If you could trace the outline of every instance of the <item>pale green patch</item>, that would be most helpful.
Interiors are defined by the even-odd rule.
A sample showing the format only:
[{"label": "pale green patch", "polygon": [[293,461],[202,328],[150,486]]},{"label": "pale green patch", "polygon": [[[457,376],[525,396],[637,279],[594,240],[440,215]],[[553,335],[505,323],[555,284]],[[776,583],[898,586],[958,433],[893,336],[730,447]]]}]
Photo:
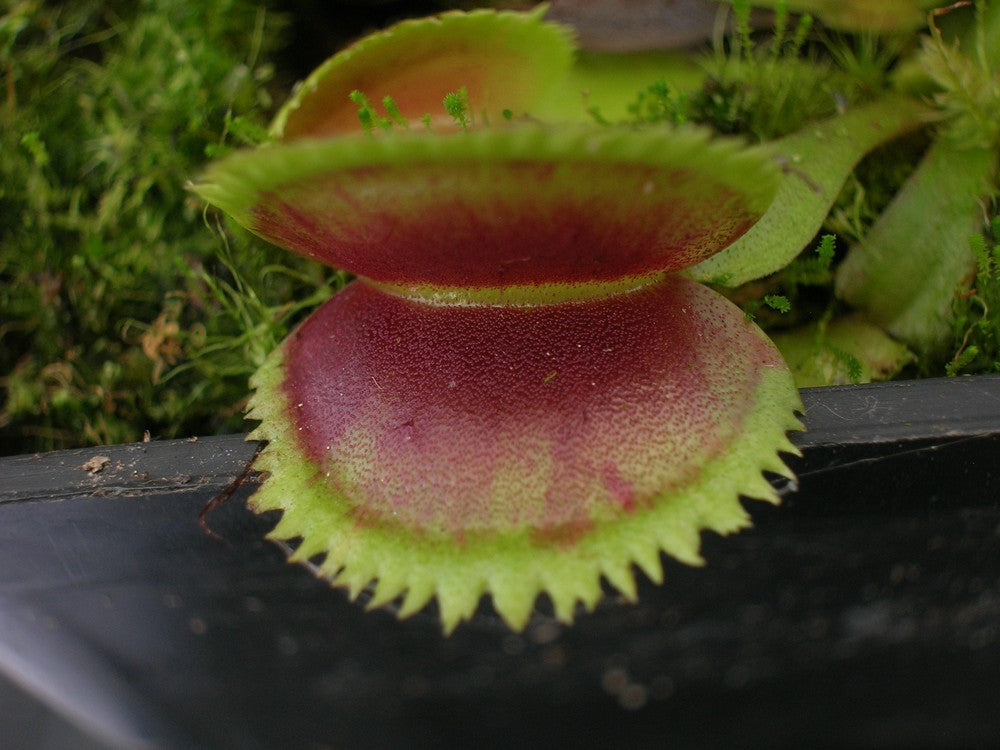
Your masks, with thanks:
[{"label": "pale green patch", "polygon": [[773,341],[790,367],[797,387],[855,384],[890,379],[916,358],[903,344],[893,340],[878,327],[856,315],[827,323],[823,321],[771,336]]},{"label": "pale green patch", "polygon": [[581,52],[572,68],[563,80],[530,108],[529,114],[542,120],[554,122],[588,122],[596,120],[614,124],[631,121],[633,117],[630,108],[638,94],[656,81],[664,81],[673,91],[684,92],[699,88],[703,84],[704,70],[692,56],[674,52],[657,52],[622,54],[600,54]]},{"label": "pale green patch", "polygon": [[912,30],[926,24],[927,10],[941,3],[936,0],[754,0],[754,5],[772,7],[785,6],[792,12],[814,14],[829,26],[850,31],[883,33]]}]

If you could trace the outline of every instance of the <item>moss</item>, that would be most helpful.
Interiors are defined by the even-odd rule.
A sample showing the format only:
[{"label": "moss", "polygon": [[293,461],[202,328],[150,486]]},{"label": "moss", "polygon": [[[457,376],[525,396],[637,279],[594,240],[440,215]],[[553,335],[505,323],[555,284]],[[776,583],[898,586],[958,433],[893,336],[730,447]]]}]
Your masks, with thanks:
[{"label": "moss", "polygon": [[[900,39],[881,39],[872,35],[844,36],[818,30],[809,15],[800,16],[793,25],[779,2],[774,29],[758,37],[751,35],[746,17],[737,22],[738,32],[733,37],[717,41],[713,53],[702,61],[707,74],[702,87],[690,95],[688,118],[727,134],[741,134],[760,141],[773,140],[797,131],[810,122],[833,116],[846,107],[859,105],[884,92],[889,71],[906,45]],[[737,15],[749,12],[749,4],[735,3]]]},{"label": "moss", "polygon": [[968,291],[956,297],[953,307],[954,318],[952,348],[954,353],[944,368],[948,375],[1000,372],[1000,216],[994,215],[985,234],[972,236],[970,246],[976,258],[976,276],[973,284]]},{"label": "moss", "polygon": [[[240,430],[246,377],[309,307],[344,281],[304,261],[295,261],[209,212],[183,188],[209,157],[264,139],[273,107],[272,89],[285,92],[296,74],[274,69],[273,60],[312,67],[316,60],[293,59],[317,47],[316,40],[283,48],[287,21],[310,34],[323,25],[301,20],[327,10],[296,2],[300,19],[286,18],[265,0],[226,0],[208,4],[185,0],[43,2],[39,0],[2,0],[0,15],[0,454],[140,439],[145,429],[160,437]],[[976,37],[970,35],[971,8],[937,16],[945,39],[921,32],[892,35],[842,34],[782,15],[778,1],[776,28],[751,34],[748,24],[695,57],[705,70],[703,86],[690,88],[650,76],[623,115],[634,124],[699,122],[755,140],[771,140],[900,87],[934,99],[956,139],[996,141],[996,39],[1000,23],[995,4],[978,4],[984,21]],[[821,230],[839,236],[837,255],[866,234],[933,139],[928,129],[877,151],[857,167]],[[955,300],[952,350],[915,368],[928,375],[998,370],[997,273],[988,264]],[[816,316],[842,312],[828,281],[797,282],[787,271],[731,293],[775,331]],[[372,20],[338,8],[338,33],[372,26]],[[778,313],[763,300],[786,297],[790,312]],[[982,246],[991,252],[997,236],[985,233]],[[388,121],[400,124],[384,101]]]},{"label": "moss", "polygon": [[[239,429],[246,374],[288,327],[291,311],[282,302],[326,283],[319,272],[301,263],[292,275],[271,272],[266,286],[259,283],[269,264],[287,261],[258,240],[223,229],[212,215],[208,232],[201,207],[183,187],[211,151],[252,139],[272,107],[270,59],[281,39],[283,17],[247,0],[208,3],[157,0],[141,3],[81,1],[73,3],[5,2],[0,19],[0,333],[0,453],[136,440],[147,430],[159,437]],[[240,248],[242,275],[267,291],[255,294],[220,261],[224,237]]]}]

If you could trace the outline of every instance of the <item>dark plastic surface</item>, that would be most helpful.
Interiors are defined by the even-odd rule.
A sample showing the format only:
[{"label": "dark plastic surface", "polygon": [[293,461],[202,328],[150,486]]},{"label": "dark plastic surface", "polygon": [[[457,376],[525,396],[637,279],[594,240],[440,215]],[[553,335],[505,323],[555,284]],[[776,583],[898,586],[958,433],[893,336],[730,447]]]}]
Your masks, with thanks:
[{"label": "dark plastic surface", "polygon": [[[808,431],[796,438],[805,455],[793,461],[801,483],[780,508],[752,503],[755,528],[729,538],[704,537],[705,568],[694,569],[667,560],[663,586],[642,581],[638,606],[611,598],[567,628],[546,617],[544,601],[524,634],[512,634],[484,607],[475,619],[444,639],[432,611],[401,622],[385,611],[367,613],[303,569],[285,564],[282,550],[262,538],[274,519],[253,517],[243,502],[258,480],[251,475],[233,499],[207,516],[220,541],[198,527],[198,514],[242,469],[254,450],[239,437],[166,442],[0,459],[0,670],[110,747],[247,748],[395,747],[459,742],[481,746],[705,746],[994,747],[1000,737],[1000,378],[980,378],[804,391]],[[96,454],[110,459],[97,474],[80,467]]]}]

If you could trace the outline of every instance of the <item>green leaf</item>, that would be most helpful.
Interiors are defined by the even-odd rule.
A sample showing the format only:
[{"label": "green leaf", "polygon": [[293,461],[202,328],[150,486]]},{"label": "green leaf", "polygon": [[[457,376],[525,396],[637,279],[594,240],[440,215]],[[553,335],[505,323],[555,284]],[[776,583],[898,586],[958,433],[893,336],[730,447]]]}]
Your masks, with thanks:
[{"label": "green leaf", "polygon": [[773,335],[772,339],[791,369],[797,388],[862,383],[890,379],[916,358],[906,346],[890,338],[878,327],[857,316],[838,319],[828,324],[822,322],[801,327],[794,330]]},{"label": "green leaf", "polygon": [[954,377],[975,360],[980,353],[978,347],[974,345],[970,345],[957,354],[946,366],[946,374],[950,377]]},{"label": "green leaf", "polygon": [[951,331],[951,310],[954,294],[971,279],[977,262],[968,238],[978,231],[982,214],[979,200],[989,193],[996,171],[997,155],[992,149],[963,146],[943,136],[932,145],[915,171],[860,244],[850,250],[836,273],[836,294],[863,312],[886,330],[921,353],[939,353]]},{"label": "green leaf", "polygon": [[45,144],[42,140],[37,132],[33,131],[27,133],[21,138],[20,142],[23,147],[28,150],[32,157],[35,166],[40,169],[45,167],[49,164],[50,158]]},{"label": "green leaf", "polygon": [[693,278],[705,282],[724,277],[728,286],[736,286],[767,275],[789,264],[816,235],[851,171],[866,153],[882,143],[920,126],[930,113],[924,105],[908,98],[891,96],[879,101],[850,110],[846,114],[809,126],[798,132],[774,142],[771,146],[784,170],[781,186],[771,206],[758,223],[732,245],[686,272]]}]

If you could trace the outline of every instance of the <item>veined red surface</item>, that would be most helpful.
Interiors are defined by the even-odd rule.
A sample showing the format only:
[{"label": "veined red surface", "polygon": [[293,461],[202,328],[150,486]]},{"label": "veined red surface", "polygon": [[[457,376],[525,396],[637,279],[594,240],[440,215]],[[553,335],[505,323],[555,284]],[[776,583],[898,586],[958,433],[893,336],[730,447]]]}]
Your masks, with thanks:
[{"label": "veined red surface", "polygon": [[759,216],[736,191],[692,169],[664,168],[632,163],[499,161],[483,160],[477,162],[433,163],[347,169],[289,183],[262,195],[252,210],[252,229],[271,241],[328,264],[382,282],[403,285],[431,284],[464,288],[498,287],[507,285],[608,281],[685,268],[704,260],[742,235]]},{"label": "veined red surface", "polygon": [[413,528],[463,534],[529,528],[541,539],[567,544],[592,523],[627,514],[697,477],[703,462],[724,451],[753,402],[754,389],[764,368],[783,366],[779,354],[734,305],[702,285],[673,276],[660,284],[605,299],[530,307],[436,306],[389,295],[356,281],[314,313],[285,343],[285,391],[302,448],[317,468],[318,479],[354,504],[354,519],[359,524],[397,523]]}]

